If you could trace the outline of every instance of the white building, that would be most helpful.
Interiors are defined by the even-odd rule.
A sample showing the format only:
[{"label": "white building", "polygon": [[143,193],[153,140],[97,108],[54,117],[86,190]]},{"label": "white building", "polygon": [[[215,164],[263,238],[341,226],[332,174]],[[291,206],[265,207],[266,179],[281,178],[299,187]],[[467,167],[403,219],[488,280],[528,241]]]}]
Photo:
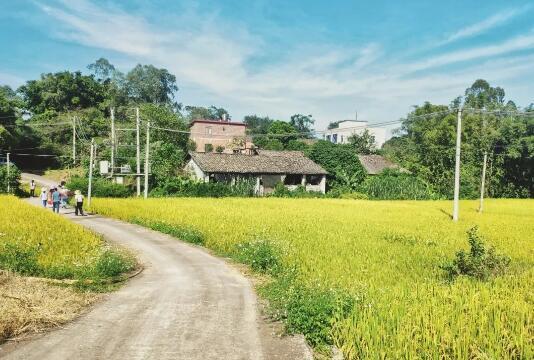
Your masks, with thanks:
[{"label": "white building", "polygon": [[371,135],[375,137],[376,148],[380,149],[386,140],[386,129],[384,128],[372,127],[368,126],[367,121],[355,120],[343,120],[338,123],[338,127],[333,129],[326,129],[322,138],[337,144],[344,144],[349,143],[349,137],[355,134],[360,135],[367,129]]}]

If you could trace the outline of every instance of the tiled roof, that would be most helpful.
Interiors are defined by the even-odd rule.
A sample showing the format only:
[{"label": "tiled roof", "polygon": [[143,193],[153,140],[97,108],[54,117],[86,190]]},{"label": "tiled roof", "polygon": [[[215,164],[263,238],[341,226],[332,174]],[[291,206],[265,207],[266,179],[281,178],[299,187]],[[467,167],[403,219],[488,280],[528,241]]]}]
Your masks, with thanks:
[{"label": "tiled roof", "polygon": [[300,151],[275,151],[259,150],[257,155],[214,153],[203,153],[191,152],[190,155],[194,162],[199,166],[201,170],[207,173],[228,173],[251,174],[328,174],[323,168],[308,158]]},{"label": "tiled roof", "polygon": [[368,174],[373,175],[379,174],[381,172],[386,169],[397,169],[402,172],[408,172],[407,170],[402,168],[398,165],[386,159],[380,155],[358,155],[358,157],[363,167],[364,167]]}]

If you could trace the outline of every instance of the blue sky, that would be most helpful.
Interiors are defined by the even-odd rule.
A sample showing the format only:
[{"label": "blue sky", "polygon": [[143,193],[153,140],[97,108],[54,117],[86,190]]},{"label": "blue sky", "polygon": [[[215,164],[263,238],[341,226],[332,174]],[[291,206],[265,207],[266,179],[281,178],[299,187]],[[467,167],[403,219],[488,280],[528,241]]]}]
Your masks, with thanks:
[{"label": "blue sky", "polygon": [[485,78],[493,84],[504,87],[508,97],[523,107],[534,101],[534,4],[530,1],[379,1],[242,0],[184,1],[162,0],[151,1],[55,0],[1,0],[0,39],[1,48],[0,83],[16,86],[45,72],[53,72],[65,69],[86,71],[87,65],[103,55],[124,72],[139,63],[164,67],[176,75],[179,87],[178,100],[184,104],[221,106],[227,108],[237,121],[247,114],[267,115],[284,119],[295,113],[314,114],[319,130],[331,121],[353,117],[356,110],[359,117],[372,123],[398,119],[409,111],[411,106],[426,101],[447,104],[478,78]]}]

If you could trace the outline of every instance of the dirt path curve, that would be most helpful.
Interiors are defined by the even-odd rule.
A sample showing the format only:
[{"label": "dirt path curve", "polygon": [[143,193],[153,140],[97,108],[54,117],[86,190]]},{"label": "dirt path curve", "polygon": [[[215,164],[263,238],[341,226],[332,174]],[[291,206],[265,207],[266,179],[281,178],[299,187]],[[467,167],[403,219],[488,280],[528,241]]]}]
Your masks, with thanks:
[{"label": "dirt path curve", "polygon": [[248,280],[222,260],[212,256],[202,249],[179,241],[169,236],[134,225],[96,216],[74,217],[71,210],[66,210],[66,216],[78,223],[104,235],[108,239],[133,250],[145,267],[144,271],[116,292],[107,295],[107,299],[98,304],[85,315],[64,327],[31,340],[4,345],[0,351],[0,357],[7,359],[223,359],[311,359],[311,354],[301,338],[293,337],[279,338],[272,334],[271,328],[259,315],[256,297]]}]

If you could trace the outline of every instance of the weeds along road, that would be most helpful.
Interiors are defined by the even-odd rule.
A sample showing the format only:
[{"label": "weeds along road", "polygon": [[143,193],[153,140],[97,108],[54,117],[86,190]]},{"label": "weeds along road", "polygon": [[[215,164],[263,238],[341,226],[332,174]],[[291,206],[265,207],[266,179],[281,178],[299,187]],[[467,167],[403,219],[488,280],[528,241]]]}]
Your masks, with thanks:
[{"label": "weeds along road", "polygon": [[256,297],[248,280],[222,260],[212,256],[202,249],[179,241],[169,236],[134,225],[96,216],[76,217],[72,216],[72,209],[67,209],[65,216],[105,236],[109,240],[131,249],[146,268],[141,274],[133,278],[119,290],[108,295],[106,299],[95,306],[86,314],[64,327],[19,343],[9,343],[1,346],[0,358],[7,359],[223,359],[302,359],[311,358],[309,351],[301,338],[297,337],[278,338],[272,334],[271,328],[259,315]]}]

